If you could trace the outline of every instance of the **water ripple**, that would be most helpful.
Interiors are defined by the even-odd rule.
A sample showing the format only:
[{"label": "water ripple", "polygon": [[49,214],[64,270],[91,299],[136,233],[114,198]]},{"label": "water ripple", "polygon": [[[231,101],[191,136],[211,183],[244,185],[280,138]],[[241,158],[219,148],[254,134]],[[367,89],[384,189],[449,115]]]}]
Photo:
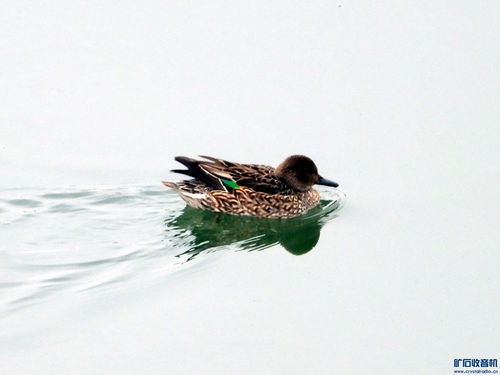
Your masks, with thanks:
[{"label": "water ripple", "polygon": [[9,200],[6,200],[6,203],[16,206],[32,208],[34,207],[38,207],[42,204],[39,201],[31,199],[13,199]]},{"label": "water ripple", "polygon": [[43,199],[72,199],[90,196],[94,193],[91,191],[86,190],[86,191],[65,192],[55,193],[47,193],[40,196]]},{"label": "water ripple", "polygon": [[0,234],[1,238],[0,261],[3,265],[0,274],[0,315],[67,293],[90,293],[98,289],[121,287],[132,280],[151,278],[194,266],[206,254],[225,249],[255,251],[278,245],[294,255],[304,254],[313,249],[319,239],[322,226],[335,217],[343,199],[341,192],[323,191],[324,199],[319,206],[302,217],[291,219],[261,219],[228,215],[196,210],[186,207],[177,195],[161,186],[127,186],[123,187],[108,187],[56,189],[0,189]]}]

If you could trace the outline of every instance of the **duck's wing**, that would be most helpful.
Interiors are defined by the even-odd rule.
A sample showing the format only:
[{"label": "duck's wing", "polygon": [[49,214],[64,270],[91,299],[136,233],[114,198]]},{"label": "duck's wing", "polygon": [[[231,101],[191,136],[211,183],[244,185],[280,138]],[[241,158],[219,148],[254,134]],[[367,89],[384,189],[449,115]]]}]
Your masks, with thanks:
[{"label": "duck's wing", "polygon": [[181,156],[174,159],[186,166],[188,170],[173,170],[173,172],[184,174],[194,178],[202,182],[208,187],[215,190],[222,190],[230,192],[240,187],[246,187],[261,192],[272,194],[284,193],[288,188],[284,182],[279,177],[274,174],[274,168],[269,166],[252,164],[242,164],[230,162],[226,160],[205,156],[201,156],[204,160],[197,160],[190,158]]},{"label": "duck's wing", "polygon": [[200,161],[200,166],[214,176],[220,178],[225,186],[233,189],[241,186],[246,187],[258,192],[263,192],[271,194],[284,193],[288,188],[280,178],[274,174],[274,168],[270,166],[254,164],[244,164],[236,163],[221,159],[214,158],[209,156],[200,156],[210,161]]}]

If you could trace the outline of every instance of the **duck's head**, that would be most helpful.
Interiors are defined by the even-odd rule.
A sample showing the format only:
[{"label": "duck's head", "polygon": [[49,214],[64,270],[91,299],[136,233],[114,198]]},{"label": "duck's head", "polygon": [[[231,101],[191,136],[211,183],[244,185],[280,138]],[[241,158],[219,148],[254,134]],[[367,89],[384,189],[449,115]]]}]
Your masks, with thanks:
[{"label": "duck's head", "polygon": [[316,165],[309,157],[302,155],[292,155],[287,158],[275,169],[275,173],[285,181],[288,185],[297,190],[302,191],[306,191],[311,188],[315,184],[336,187],[340,186],[337,183],[324,178],[319,175]]}]

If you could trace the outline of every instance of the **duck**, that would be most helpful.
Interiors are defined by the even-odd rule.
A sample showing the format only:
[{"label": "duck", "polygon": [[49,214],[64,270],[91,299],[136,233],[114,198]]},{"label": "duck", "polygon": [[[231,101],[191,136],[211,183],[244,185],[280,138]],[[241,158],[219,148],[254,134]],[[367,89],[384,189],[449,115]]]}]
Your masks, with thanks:
[{"label": "duck", "polygon": [[163,185],[173,190],[190,206],[194,208],[222,213],[267,218],[292,218],[303,214],[320,203],[320,193],[314,189],[312,185],[322,185],[338,188],[338,184],[319,175],[316,165],[310,158],[304,155],[292,155],[288,157],[275,168],[266,165],[237,163],[209,156],[199,155],[204,161],[182,156],[178,156],[174,159],[188,169],[173,169],[172,172],[185,175],[192,178],[178,182],[162,181]]}]

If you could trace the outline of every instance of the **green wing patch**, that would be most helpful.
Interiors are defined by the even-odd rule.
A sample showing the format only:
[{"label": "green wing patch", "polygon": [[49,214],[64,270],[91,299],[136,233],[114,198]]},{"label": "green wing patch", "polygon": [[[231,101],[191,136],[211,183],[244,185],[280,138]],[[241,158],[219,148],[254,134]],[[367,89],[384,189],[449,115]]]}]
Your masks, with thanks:
[{"label": "green wing patch", "polygon": [[222,180],[223,184],[232,189],[239,189],[240,187],[236,182],[228,180]]}]

